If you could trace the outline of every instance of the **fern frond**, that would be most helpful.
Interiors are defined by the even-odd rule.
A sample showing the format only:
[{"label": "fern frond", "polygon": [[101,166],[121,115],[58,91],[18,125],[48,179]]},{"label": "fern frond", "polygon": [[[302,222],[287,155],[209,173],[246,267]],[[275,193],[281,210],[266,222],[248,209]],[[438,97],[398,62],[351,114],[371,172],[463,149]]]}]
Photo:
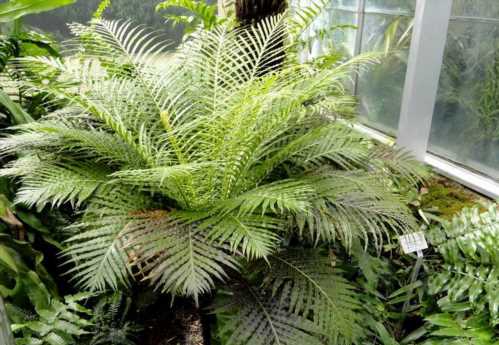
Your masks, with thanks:
[{"label": "fern frond", "polygon": [[291,160],[296,164],[308,170],[308,169],[327,164],[335,164],[344,169],[350,169],[365,166],[368,155],[367,141],[360,135],[353,132],[353,130],[334,122],[333,124],[313,129],[291,141],[268,158],[264,160],[262,170],[268,172],[287,160]]},{"label": "fern frond", "polygon": [[217,216],[204,220],[200,228],[209,228],[208,240],[223,243],[228,243],[232,252],[236,253],[240,252],[245,257],[250,260],[267,257],[274,252],[280,241],[279,234],[285,226],[285,223],[279,219],[262,215],[245,215],[228,213],[221,217]]},{"label": "fern frond", "polygon": [[499,286],[499,250],[497,246],[499,239],[499,211],[496,205],[491,205],[486,212],[480,213],[479,207],[472,209],[465,209],[450,222],[444,223],[443,228],[432,230],[432,241],[443,257],[445,263],[443,271],[437,274],[430,280],[429,289],[431,294],[445,293],[445,297],[438,302],[445,311],[448,304],[463,302],[469,303],[470,308],[477,313],[488,312],[490,323],[494,326],[499,325],[499,297],[497,293]]},{"label": "fern frond", "polygon": [[284,180],[260,186],[238,196],[238,197],[224,201],[221,205],[221,212],[228,212],[235,211],[240,214],[247,214],[256,213],[262,214],[270,213],[275,214],[306,213],[310,211],[311,205],[310,201],[315,194],[315,188],[304,180]]},{"label": "fern frond", "polygon": [[139,167],[146,164],[141,156],[134,149],[117,137],[104,131],[96,129],[85,129],[73,128],[62,123],[44,122],[33,123],[23,127],[23,129],[33,133],[44,133],[48,137],[52,136],[60,149],[66,151],[72,152],[74,154],[90,158],[95,158],[95,161],[103,163],[107,165],[118,164],[122,166],[135,167]]},{"label": "fern frond", "polygon": [[321,255],[315,250],[290,249],[269,258],[269,268],[266,272],[266,285],[280,301],[284,305],[295,315],[311,315],[313,321],[330,340],[331,344],[344,343],[354,343],[360,339],[364,333],[362,329],[362,316],[359,312],[361,304],[354,287],[344,278],[340,274],[340,270],[334,268],[330,259],[326,256]]},{"label": "fern frond", "polygon": [[288,25],[289,27],[289,31],[293,39],[297,40],[299,36],[309,28],[315,20],[317,20],[322,13],[327,9],[330,4],[330,0],[311,0],[309,5],[303,6],[293,6],[291,12]]},{"label": "fern frond", "polygon": [[91,202],[85,211],[81,222],[72,226],[67,230],[78,233],[68,240],[69,246],[64,255],[67,264],[75,265],[75,267],[68,271],[79,285],[85,289],[102,291],[109,287],[116,291],[120,286],[128,286],[133,275],[130,269],[130,264],[133,259],[126,250],[124,237],[128,225],[133,218],[134,213],[151,207],[150,201],[139,193],[130,189],[115,188],[104,188],[99,194],[92,198]]},{"label": "fern frond", "polygon": [[179,180],[189,176],[193,173],[209,166],[209,163],[193,163],[191,164],[166,166],[148,169],[128,170],[118,171],[112,174],[113,181],[128,185],[142,187],[142,188],[147,187],[153,190],[161,190],[163,189],[178,192]]},{"label": "fern frond", "polygon": [[129,223],[126,231],[127,247],[133,250],[136,257],[136,265],[146,276],[154,284],[164,292],[193,297],[197,304],[200,295],[211,292],[216,280],[223,281],[227,276],[227,268],[237,270],[237,263],[234,258],[225,253],[224,247],[209,241],[206,235],[192,224],[186,224],[179,221],[177,217],[165,211],[152,211],[137,215],[134,221]]},{"label": "fern frond", "polygon": [[411,153],[402,149],[382,146],[378,146],[370,152],[368,161],[371,166],[377,166],[378,169],[388,169],[391,176],[396,177],[403,181],[408,182],[413,185],[417,186],[419,184],[423,183],[429,174],[426,167],[415,159]]},{"label": "fern frond", "polygon": [[262,294],[253,287],[244,285],[234,285],[232,289],[229,303],[215,311],[225,321],[220,333],[227,336],[227,345],[304,345],[320,345],[324,343],[320,340],[321,330],[313,322],[290,311],[275,298],[268,294]]},{"label": "fern frond", "polygon": [[22,185],[18,191],[15,201],[29,207],[36,206],[39,210],[48,204],[58,207],[67,201],[77,208],[101,186],[107,182],[107,175],[108,171],[97,166],[86,163],[79,163],[75,161],[62,161],[60,162],[39,162],[37,169],[22,177]]},{"label": "fern frond", "polygon": [[350,248],[354,238],[361,238],[366,245],[374,239],[374,246],[378,249],[385,239],[390,238],[390,234],[394,232],[402,233],[417,229],[417,225],[410,211],[405,205],[402,198],[387,189],[387,180],[383,180],[382,176],[359,171],[357,172],[330,172],[311,177],[311,184],[315,187],[318,194],[311,213],[296,216],[300,231],[309,229],[311,238],[318,240],[332,241],[337,238],[341,240],[345,247]]}]

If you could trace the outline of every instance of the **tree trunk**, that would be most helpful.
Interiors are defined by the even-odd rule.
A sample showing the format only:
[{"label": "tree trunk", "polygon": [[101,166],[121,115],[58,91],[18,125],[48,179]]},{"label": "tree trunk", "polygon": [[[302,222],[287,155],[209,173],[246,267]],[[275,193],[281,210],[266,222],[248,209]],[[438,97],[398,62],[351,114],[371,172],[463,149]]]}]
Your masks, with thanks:
[{"label": "tree trunk", "polygon": [[3,345],[14,345],[14,341],[10,326],[9,320],[8,320],[3,300],[0,296],[0,344]]},{"label": "tree trunk", "polygon": [[250,25],[255,24],[267,17],[277,15],[284,12],[287,7],[287,0],[236,0],[236,16],[239,22],[243,25]]},{"label": "tree trunk", "polygon": [[[204,315],[203,311],[203,307],[196,307],[190,299],[177,297],[172,305],[170,297],[166,295],[159,295],[147,288],[140,294],[136,295],[137,304],[135,317],[138,322],[144,323],[145,327],[143,335],[138,343],[141,345],[210,345],[210,324],[211,320]],[[205,301],[201,301],[202,306],[208,305],[211,301]]]},{"label": "tree trunk", "polygon": [[[239,25],[243,27],[258,25],[262,21],[269,17],[278,15],[284,12],[287,7],[287,0],[236,0],[235,4],[236,16]],[[282,66],[285,60],[285,53],[283,50],[285,39],[285,34],[279,30],[281,37],[273,37],[272,45],[267,47],[259,61],[257,76],[262,76],[272,71],[279,70]],[[249,49],[253,49],[252,44],[261,40],[249,37],[244,39],[248,42]],[[256,35],[253,31],[248,30],[242,33],[242,35]]]}]

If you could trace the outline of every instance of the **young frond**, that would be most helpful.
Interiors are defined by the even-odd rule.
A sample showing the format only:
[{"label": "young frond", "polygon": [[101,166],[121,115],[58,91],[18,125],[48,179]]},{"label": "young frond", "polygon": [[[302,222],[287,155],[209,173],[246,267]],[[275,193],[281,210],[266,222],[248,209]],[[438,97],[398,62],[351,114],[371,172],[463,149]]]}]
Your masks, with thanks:
[{"label": "young frond", "polygon": [[126,170],[117,171],[111,175],[113,182],[123,183],[127,185],[145,188],[155,191],[164,191],[172,193],[176,196],[178,196],[179,191],[178,187],[185,179],[190,177],[192,173],[201,170],[209,165],[209,163],[203,164],[198,164],[194,163],[192,164],[165,166],[148,169]]},{"label": "young frond", "polygon": [[362,318],[359,312],[361,308],[360,300],[352,285],[340,275],[340,271],[334,267],[329,257],[319,254],[317,250],[290,249],[269,258],[269,267],[266,271],[266,287],[273,292],[274,297],[291,312],[295,315],[311,316],[313,321],[328,338],[330,344],[345,343],[349,344],[354,343],[362,337],[363,332],[361,323]]}]

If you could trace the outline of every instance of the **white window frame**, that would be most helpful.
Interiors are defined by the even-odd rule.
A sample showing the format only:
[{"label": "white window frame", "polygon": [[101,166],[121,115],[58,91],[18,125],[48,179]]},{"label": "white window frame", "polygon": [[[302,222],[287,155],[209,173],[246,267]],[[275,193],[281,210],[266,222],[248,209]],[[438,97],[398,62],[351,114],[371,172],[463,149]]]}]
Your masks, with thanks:
[{"label": "white window frame", "polygon": [[[435,171],[456,181],[484,195],[494,199],[499,198],[499,181],[468,168],[428,152],[428,146],[434,110],[436,102],[443,59],[447,38],[449,22],[455,18],[451,16],[453,0],[417,0],[412,37],[398,129],[395,139],[377,130],[361,124],[355,125],[355,128],[376,140],[389,144],[396,144],[411,151],[417,159],[433,167]],[[358,18],[359,18],[355,51],[356,55],[361,52],[366,0],[359,0]]]}]

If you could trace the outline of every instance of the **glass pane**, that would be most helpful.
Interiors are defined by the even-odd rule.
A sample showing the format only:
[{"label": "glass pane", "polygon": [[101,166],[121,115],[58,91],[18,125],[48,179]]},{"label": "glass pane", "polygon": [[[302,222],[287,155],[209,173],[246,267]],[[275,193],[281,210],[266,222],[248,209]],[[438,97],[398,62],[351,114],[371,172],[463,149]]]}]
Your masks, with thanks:
[{"label": "glass pane", "polygon": [[[110,19],[115,19],[130,20],[137,24],[143,24],[163,32],[168,39],[177,42],[181,39],[182,28],[180,26],[175,28],[168,24],[165,24],[165,20],[160,14],[155,12],[155,7],[159,1],[157,0],[113,0],[110,7],[105,12],[104,17]],[[101,0],[81,0],[72,5],[41,14],[30,16],[26,19],[26,23],[38,29],[51,33],[59,40],[64,40],[70,38],[70,31],[67,25],[69,23],[88,23]]]},{"label": "glass pane", "polygon": [[381,51],[383,55],[381,63],[370,67],[367,71],[360,75],[357,86],[357,94],[359,101],[360,119],[366,124],[390,135],[395,135],[398,125],[403,89],[407,67],[407,62],[411,36],[412,17],[370,13],[366,14],[362,40],[362,52],[375,51]]},{"label": "glass pane", "polygon": [[[499,180],[499,24],[479,21],[459,20],[454,20],[450,23],[448,39],[442,72],[440,80],[440,87],[433,122],[429,148],[431,152],[472,168]],[[499,10],[499,5],[496,1],[490,9]]]},{"label": "glass pane", "polygon": [[317,19],[311,26],[307,33],[303,36],[306,46],[303,52],[302,58],[311,57],[316,57],[335,52],[339,52],[349,56],[353,56],[354,52],[356,36],[357,13],[349,10],[340,10],[333,6],[329,6]]},{"label": "glass pane", "polygon": [[455,16],[476,17],[495,18],[499,18],[499,8],[497,0],[454,0],[453,5],[452,14]]},{"label": "glass pane", "polygon": [[392,11],[414,12],[416,1],[414,0],[366,0],[366,6],[365,10],[368,12],[373,11],[381,11],[385,10]]},{"label": "glass pane", "polygon": [[359,0],[332,0],[331,5],[336,8],[347,9],[355,11],[359,10],[358,9],[358,4]]}]

